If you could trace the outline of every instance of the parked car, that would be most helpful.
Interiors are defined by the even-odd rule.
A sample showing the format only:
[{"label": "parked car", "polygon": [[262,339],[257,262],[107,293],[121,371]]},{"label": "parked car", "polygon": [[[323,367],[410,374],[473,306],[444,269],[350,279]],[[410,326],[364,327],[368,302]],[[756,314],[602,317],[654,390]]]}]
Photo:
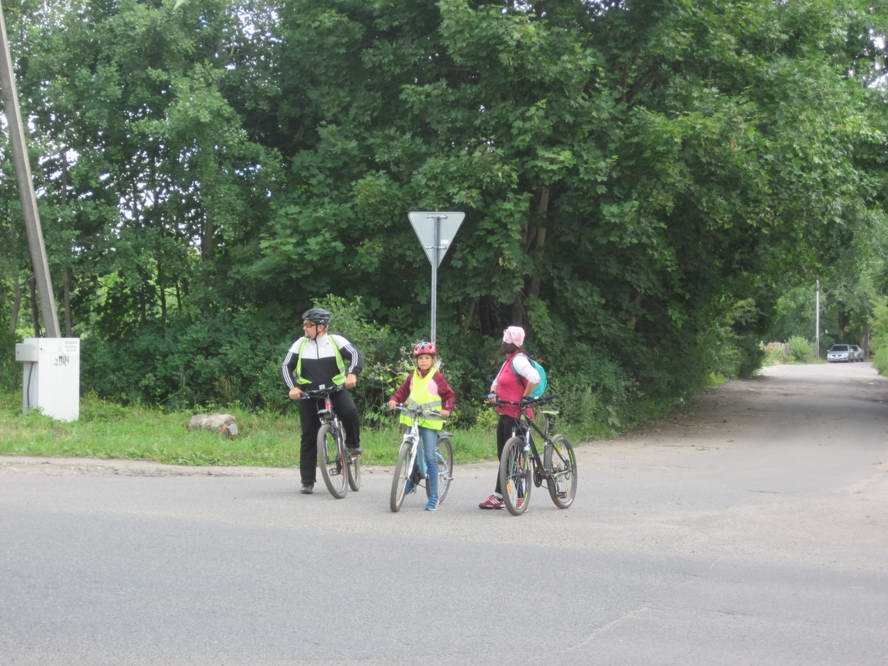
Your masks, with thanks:
[{"label": "parked car", "polygon": [[852,362],[853,360],[851,347],[847,344],[834,344],[827,350],[827,362]]},{"label": "parked car", "polygon": [[857,345],[849,345],[853,354],[853,359],[851,360],[858,361],[865,361],[865,355],[863,349]]}]

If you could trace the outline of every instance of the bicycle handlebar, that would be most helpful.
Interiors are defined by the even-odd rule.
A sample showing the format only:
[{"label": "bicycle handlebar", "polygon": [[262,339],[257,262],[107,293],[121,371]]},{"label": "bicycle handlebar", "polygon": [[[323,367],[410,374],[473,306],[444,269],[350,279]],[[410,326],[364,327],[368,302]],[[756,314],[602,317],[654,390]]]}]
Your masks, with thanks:
[{"label": "bicycle handlebar", "polygon": [[498,399],[494,401],[496,405],[507,406],[513,406],[523,408],[546,404],[554,400],[554,396],[544,396],[539,398],[534,398],[526,397],[522,398],[520,402],[510,401]]},{"label": "bicycle handlebar", "polygon": [[342,390],[343,386],[334,386],[334,387],[319,389],[302,391],[302,395],[299,400],[324,398]]},{"label": "bicycle handlebar", "polygon": [[421,407],[415,408],[406,407],[404,404],[397,404],[393,411],[398,411],[412,417],[429,417],[446,418],[439,410],[427,409]]}]

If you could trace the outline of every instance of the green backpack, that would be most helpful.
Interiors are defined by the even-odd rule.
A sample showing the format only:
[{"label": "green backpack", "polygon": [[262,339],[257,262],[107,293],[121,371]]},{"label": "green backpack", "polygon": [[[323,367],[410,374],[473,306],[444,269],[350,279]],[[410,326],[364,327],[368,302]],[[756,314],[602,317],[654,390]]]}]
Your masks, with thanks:
[{"label": "green backpack", "polygon": [[[540,376],[540,381],[528,397],[535,400],[541,398],[546,392],[548,384],[546,371],[540,363],[527,355],[532,366],[536,369]],[[512,369],[516,376],[520,377],[514,367],[514,358],[512,368]]]}]

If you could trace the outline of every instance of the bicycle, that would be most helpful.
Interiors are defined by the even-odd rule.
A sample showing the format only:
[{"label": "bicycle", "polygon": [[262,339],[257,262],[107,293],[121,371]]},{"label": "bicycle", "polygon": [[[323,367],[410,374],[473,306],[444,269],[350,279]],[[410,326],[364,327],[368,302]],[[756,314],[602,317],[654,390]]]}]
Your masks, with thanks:
[{"label": "bicycle", "polygon": [[326,487],[335,498],[340,499],[345,497],[350,486],[353,491],[360,490],[361,476],[360,459],[349,454],[345,441],[345,430],[338,416],[333,409],[331,396],[341,390],[340,386],[309,391],[303,391],[303,399],[323,400],[323,406],[317,413],[321,423],[317,437],[317,460]]},{"label": "bicycle", "polygon": [[[392,512],[399,512],[405,497],[407,481],[414,475],[420,443],[419,422],[423,417],[441,417],[440,411],[398,405],[396,409],[410,417],[412,422],[403,435],[393,477],[390,495],[390,508]],[[436,454],[438,473],[438,507],[442,505],[447,495],[452,478],[453,466],[453,451],[449,432],[441,430],[438,435]],[[425,486],[420,480],[415,486]]]},{"label": "bicycle", "polygon": [[[577,467],[573,447],[564,435],[554,434],[556,410],[542,410],[545,420],[544,429],[540,429],[526,413],[529,408],[551,402],[554,397],[545,397],[533,400],[526,398],[517,403],[508,401],[497,400],[496,404],[520,407],[520,415],[512,437],[504,444],[499,467],[499,479],[505,505],[512,515],[521,515],[527,510],[533,486],[540,487],[545,479],[552,502],[560,509],[568,509],[574,501],[577,485]],[[544,440],[543,459],[539,456],[533,436],[534,431]]]}]

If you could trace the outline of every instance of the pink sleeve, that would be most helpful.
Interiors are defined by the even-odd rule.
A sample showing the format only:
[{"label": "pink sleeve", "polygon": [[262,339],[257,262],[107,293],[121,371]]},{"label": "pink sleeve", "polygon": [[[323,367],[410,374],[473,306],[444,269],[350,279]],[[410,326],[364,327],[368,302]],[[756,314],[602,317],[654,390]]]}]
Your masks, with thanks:
[{"label": "pink sleeve", "polygon": [[439,394],[442,400],[442,408],[452,411],[455,407],[455,393],[452,388],[442,374],[438,372],[433,377],[438,387]]},{"label": "pink sleeve", "polygon": [[396,391],[390,399],[402,404],[406,401],[409,396],[412,382],[412,373],[407,375],[406,379]]}]

